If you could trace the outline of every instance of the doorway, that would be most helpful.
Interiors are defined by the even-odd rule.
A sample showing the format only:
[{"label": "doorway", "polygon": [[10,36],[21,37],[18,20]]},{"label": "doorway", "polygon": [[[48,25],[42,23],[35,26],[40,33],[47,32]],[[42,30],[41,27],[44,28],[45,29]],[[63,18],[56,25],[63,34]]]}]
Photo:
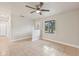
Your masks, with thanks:
[{"label": "doorway", "polygon": [[7,34],[7,22],[3,21],[0,21],[0,37],[3,36],[5,36],[6,38]]}]

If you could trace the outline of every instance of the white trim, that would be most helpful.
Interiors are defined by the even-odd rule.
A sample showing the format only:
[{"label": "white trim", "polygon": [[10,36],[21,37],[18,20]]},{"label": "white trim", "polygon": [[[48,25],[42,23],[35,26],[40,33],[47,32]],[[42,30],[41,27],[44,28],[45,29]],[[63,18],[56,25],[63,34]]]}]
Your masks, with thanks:
[{"label": "white trim", "polygon": [[58,43],[69,46],[77,48],[79,48],[79,46],[77,45],[67,43],[58,41],[51,39],[45,38],[44,36],[43,40],[46,40]]},{"label": "white trim", "polygon": [[14,42],[15,41],[17,41],[27,39],[31,39],[32,37],[30,35],[29,37],[25,37],[17,39],[10,40]]}]

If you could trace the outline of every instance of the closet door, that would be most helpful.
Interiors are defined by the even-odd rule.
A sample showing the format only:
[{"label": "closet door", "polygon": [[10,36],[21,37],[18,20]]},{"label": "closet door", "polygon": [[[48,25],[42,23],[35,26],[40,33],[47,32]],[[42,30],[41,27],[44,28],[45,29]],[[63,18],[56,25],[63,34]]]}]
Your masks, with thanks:
[{"label": "closet door", "polygon": [[0,36],[6,36],[7,34],[7,26],[6,22],[0,22]]}]

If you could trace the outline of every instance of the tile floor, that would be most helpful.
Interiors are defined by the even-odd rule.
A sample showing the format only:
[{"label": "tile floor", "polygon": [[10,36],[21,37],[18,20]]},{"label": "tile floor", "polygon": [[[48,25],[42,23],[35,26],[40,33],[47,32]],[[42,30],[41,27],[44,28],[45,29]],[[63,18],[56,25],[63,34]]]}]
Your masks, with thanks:
[{"label": "tile floor", "polygon": [[79,56],[79,49],[77,48],[75,48],[67,46],[52,42],[43,40],[40,40],[32,42],[31,40],[26,40],[14,42],[10,42],[7,40],[3,40],[6,38],[1,38],[0,41],[0,55],[3,56]]}]

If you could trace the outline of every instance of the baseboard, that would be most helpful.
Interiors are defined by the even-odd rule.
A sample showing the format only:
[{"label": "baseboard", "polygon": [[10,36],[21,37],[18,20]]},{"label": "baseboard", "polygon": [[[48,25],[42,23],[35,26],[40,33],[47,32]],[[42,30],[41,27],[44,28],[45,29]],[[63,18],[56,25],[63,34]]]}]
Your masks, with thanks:
[{"label": "baseboard", "polygon": [[10,40],[12,41],[15,42],[13,41],[18,41],[28,39],[32,39],[32,37],[30,36],[28,37],[24,37],[17,39]]},{"label": "baseboard", "polygon": [[77,45],[75,45],[67,43],[54,40],[46,38],[43,38],[43,40],[46,40],[54,42],[61,44],[68,46],[70,46],[75,48],[79,48],[79,46]]}]

